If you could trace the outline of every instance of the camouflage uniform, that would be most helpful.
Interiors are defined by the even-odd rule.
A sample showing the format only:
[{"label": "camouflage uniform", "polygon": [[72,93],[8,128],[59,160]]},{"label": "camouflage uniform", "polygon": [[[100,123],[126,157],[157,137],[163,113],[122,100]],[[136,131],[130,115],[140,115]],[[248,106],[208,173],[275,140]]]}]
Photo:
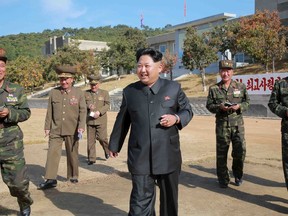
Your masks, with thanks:
[{"label": "camouflage uniform", "polygon": [[23,88],[18,85],[9,82],[5,80],[0,90],[0,106],[4,106],[9,109],[9,113],[7,117],[3,118],[0,118],[0,157],[1,169],[2,177],[4,182],[8,187],[12,196],[16,197],[21,211],[29,207],[33,202],[31,198],[28,190],[29,186],[29,179],[27,173],[27,167],[26,167],[23,149],[24,149],[23,140],[23,134],[20,128],[17,124],[18,122],[22,122],[26,120],[30,117],[31,113],[28,104],[26,96],[23,91]]},{"label": "camouflage uniform", "polygon": [[287,117],[288,109],[288,77],[284,78],[279,81],[276,81],[273,89],[271,93],[270,99],[268,105],[271,111],[281,118],[282,118],[281,124],[282,146],[282,160],[284,175],[287,189],[288,191],[288,115]]},{"label": "camouflage uniform", "polygon": [[[226,90],[222,81],[210,87],[206,106],[209,111],[216,114],[216,136],[217,168],[217,172],[218,180],[220,184],[228,184],[230,180],[227,165],[227,156],[230,142],[232,141],[232,158],[233,156],[232,168],[233,174],[235,178],[241,179],[243,175],[243,170],[244,162],[246,151],[246,144],[244,136],[244,123],[242,113],[243,112],[248,109],[250,100],[245,85],[239,82],[231,80],[230,86]],[[220,109],[220,104],[226,102],[236,103],[240,105],[240,109],[236,111],[224,111]]]}]

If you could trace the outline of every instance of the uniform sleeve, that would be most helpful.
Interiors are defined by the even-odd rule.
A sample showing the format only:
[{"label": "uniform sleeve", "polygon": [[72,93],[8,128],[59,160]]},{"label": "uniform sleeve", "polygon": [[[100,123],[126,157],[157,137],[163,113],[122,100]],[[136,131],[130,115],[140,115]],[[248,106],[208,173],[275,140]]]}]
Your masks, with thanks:
[{"label": "uniform sleeve", "polygon": [[104,115],[110,108],[110,99],[108,91],[105,91],[104,104],[104,106],[100,108],[99,113],[100,111],[101,115]]},{"label": "uniform sleeve", "polygon": [[124,92],[123,94],[122,101],[119,112],[118,113],[113,128],[111,135],[110,134],[109,147],[107,148],[113,152],[120,152],[122,148],[124,141],[130,127],[131,122],[129,112],[128,114],[126,99]]},{"label": "uniform sleeve", "polygon": [[217,103],[216,96],[214,95],[216,95],[213,90],[213,87],[209,87],[209,90],[206,103],[206,108],[212,113],[216,113],[220,112],[220,103]]},{"label": "uniform sleeve", "polygon": [[9,113],[6,119],[5,118],[5,122],[10,123],[16,123],[26,121],[31,115],[31,111],[28,105],[28,102],[26,94],[25,95],[24,90],[22,87],[18,87],[17,92],[17,102],[15,105],[6,107],[9,109]]},{"label": "uniform sleeve", "polygon": [[250,98],[248,94],[248,92],[245,85],[243,83],[243,97],[242,101],[240,105],[240,111],[241,113],[247,110],[248,110],[250,103]]},{"label": "uniform sleeve", "polygon": [[176,114],[178,115],[180,119],[180,123],[178,124],[177,125],[178,129],[180,130],[184,127],[190,122],[193,117],[194,114],[193,113],[191,105],[189,100],[181,88],[180,88],[178,96],[178,106],[179,108]]},{"label": "uniform sleeve", "polygon": [[52,120],[52,92],[51,90],[49,94],[48,105],[46,113],[45,121],[44,126],[44,130],[51,130]]},{"label": "uniform sleeve", "polygon": [[85,92],[80,91],[79,106],[79,121],[78,128],[80,128],[84,129],[86,124],[87,107],[86,104],[84,93]]},{"label": "uniform sleeve", "polygon": [[287,107],[282,105],[280,91],[280,85],[279,81],[276,81],[275,83],[272,91],[270,97],[268,104],[268,106],[271,111],[272,112],[281,118],[285,118],[287,117],[287,113],[288,109]]}]

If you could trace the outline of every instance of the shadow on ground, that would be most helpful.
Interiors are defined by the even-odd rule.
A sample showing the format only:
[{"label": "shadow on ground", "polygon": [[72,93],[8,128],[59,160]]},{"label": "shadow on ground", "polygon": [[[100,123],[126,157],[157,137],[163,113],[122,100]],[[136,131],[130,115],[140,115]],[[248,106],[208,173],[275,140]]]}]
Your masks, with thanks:
[{"label": "shadow on ground", "polygon": [[[236,199],[238,199],[245,202],[254,204],[268,209],[277,212],[277,213],[288,214],[288,208],[280,204],[288,204],[288,200],[276,196],[264,194],[260,195],[255,194],[239,190],[232,188],[234,187],[229,187],[224,189],[219,187],[217,180],[215,168],[207,168],[200,165],[188,165],[189,169],[181,172],[180,180],[180,184],[181,184],[189,188],[200,188],[216,193]],[[261,185],[267,187],[267,186],[272,187],[283,187],[285,190],[285,184],[270,180],[261,178],[253,175],[245,174],[245,182],[250,182],[257,185]],[[199,171],[206,173],[202,175],[197,175],[193,173],[199,173]],[[214,177],[206,177],[208,172],[209,176],[211,174],[216,176]],[[232,177],[231,180],[230,185],[236,185],[232,181]]]}]

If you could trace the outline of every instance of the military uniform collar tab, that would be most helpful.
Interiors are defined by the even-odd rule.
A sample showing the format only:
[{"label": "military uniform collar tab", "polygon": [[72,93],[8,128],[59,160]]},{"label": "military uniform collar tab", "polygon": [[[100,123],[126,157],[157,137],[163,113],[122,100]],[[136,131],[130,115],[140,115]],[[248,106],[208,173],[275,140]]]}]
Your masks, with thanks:
[{"label": "military uniform collar tab", "polygon": [[67,94],[71,92],[71,88],[67,89],[63,89],[62,87],[61,92],[62,94],[66,93]]}]

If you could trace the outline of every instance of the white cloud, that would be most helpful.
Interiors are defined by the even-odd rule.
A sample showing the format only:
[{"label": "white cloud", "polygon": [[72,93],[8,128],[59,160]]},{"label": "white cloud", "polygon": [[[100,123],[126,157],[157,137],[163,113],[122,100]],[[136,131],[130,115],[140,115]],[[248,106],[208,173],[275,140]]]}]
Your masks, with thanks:
[{"label": "white cloud", "polygon": [[66,19],[73,18],[71,19],[77,18],[85,14],[86,13],[86,9],[84,8],[79,8],[74,4],[73,0],[41,0],[43,9],[46,14],[50,14],[52,16],[57,16],[57,18]]}]

